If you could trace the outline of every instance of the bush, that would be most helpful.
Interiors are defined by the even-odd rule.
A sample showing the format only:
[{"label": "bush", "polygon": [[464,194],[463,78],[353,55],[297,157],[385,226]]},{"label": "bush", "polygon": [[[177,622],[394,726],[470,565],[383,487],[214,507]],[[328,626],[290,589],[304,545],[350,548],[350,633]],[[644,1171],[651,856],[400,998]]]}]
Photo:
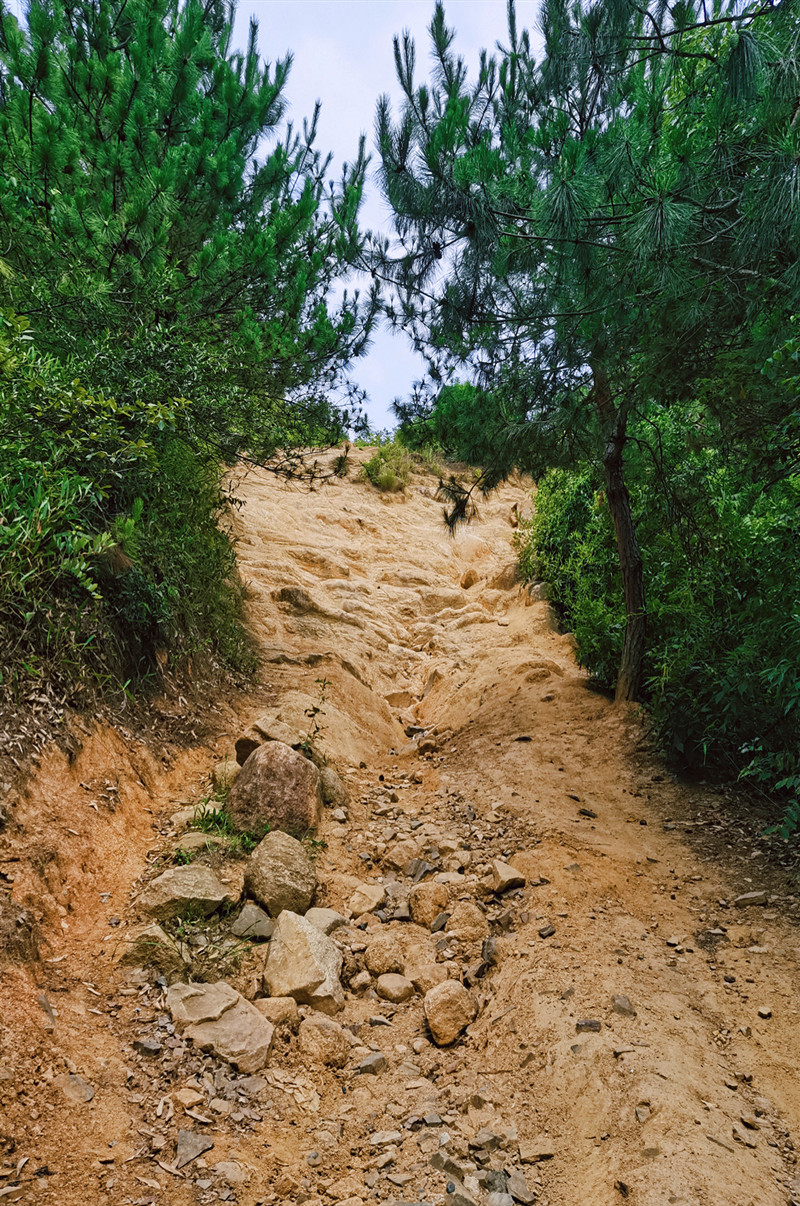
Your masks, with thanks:
[{"label": "bush", "polygon": [[[793,476],[767,487],[749,480],[740,462],[727,460],[721,448],[691,451],[683,437],[690,414],[660,416],[659,436],[670,466],[668,489],[643,450],[631,443],[629,461],[632,501],[644,560],[648,611],[648,646],[644,694],[667,752],[677,767],[748,778],[789,805],[800,793],[800,480]],[[553,600],[565,627],[575,632],[580,661],[603,687],[613,688],[624,631],[624,614],[613,533],[602,491],[589,471],[553,470],[538,485],[535,516],[518,535],[518,553],[523,573],[538,572],[552,584]]]},{"label": "bush", "polygon": [[9,313],[0,316],[0,699],[18,701],[44,684],[63,701],[83,702],[86,687],[105,688],[147,679],[156,669],[158,653],[169,645],[174,662],[202,648],[237,670],[253,664],[240,622],[241,594],[231,542],[218,525],[225,504],[218,462],[189,448],[177,433],[178,421],[188,405],[121,404],[99,392],[89,391],[52,359],[36,356],[25,321]]},{"label": "bush", "polygon": [[413,469],[412,459],[402,446],[394,442],[381,445],[371,459],[363,464],[359,473],[362,480],[367,480],[381,492],[402,492],[409,483]]}]

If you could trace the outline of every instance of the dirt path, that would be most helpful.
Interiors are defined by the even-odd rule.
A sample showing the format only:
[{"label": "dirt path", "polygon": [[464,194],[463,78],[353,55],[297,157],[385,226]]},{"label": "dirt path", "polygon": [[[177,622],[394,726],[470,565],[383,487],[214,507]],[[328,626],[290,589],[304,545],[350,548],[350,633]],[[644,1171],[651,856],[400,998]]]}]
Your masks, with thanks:
[{"label": "dirt path", "polygon": [[[250,619],[266,660],[262,688],[236,715],[222,714],[218,741],[194,747],[167,769],[113,734],[89,743],[74,766],[52,757],[20,805],[0,863],[22,904],[39,891],[50,942],[38,970],[8,969],[0,1000],[0,1200],[79,1202],[401,1203],[567,1206],[609,1203],[781,1206],[800,1194],[793,1143],[800,1119],[796,897],[771,885],[762,904],[733,904],[741,894],[762,890],[756,850],[721,860],[693,836],[720,815],[720,795],[675,784],[644,741],[638,719],[591,691],[549,612],[514,580],[509,511],[530,501],[521,484],[507,485],[482,507],[479,522],[452,541],[444,531],[433,477],[415,476],[405,496],[383,496],[351,479],[308,493],[255,473],[241,486],[240,559],[250,586]],[[300,729],[319,697],[326,682],[317,743],[349,787],[349,807],[325,814],[317,858],[318,902],[344,913],[359,883],[384,887],[387,906],[334,932],[345,953],[346,1004],[337,1021],[350,1029],[351,1057],[337,1070],[303,1056],[293,1035],[282,1035],[262,1076],[237,1077],[226,1064],[187,1048],[165,1018],[161,985],[114,960],[118,937],[136,922],[134,879],[175,840],[174,805],[199,796],[214,759],[227,755],[238,732],[269,705]],[[394,1005],[378,998],[364,964],[370,945],[385,937],[403,971],[435,961],[468,986],[480,1012],[454,1046],[431,1043],[420,994]],[[443,930],[401,919],[414,878],[440,886],[451,920]],[[173,1151],[180,1127],[204,1134],[215,1146],[176,1175]],[[493,859],[514,866],[525,884],[498,894]],[[110,803],[96,785],[113,766],[119,773]],[[132,1043],[156,1034],[162,1046],[156,1057],[136,1050]],[[199,1104],[189,1116],[175,1094],[196,1088]],[[251,964],[245,960],[235,984],[252,996]],[[28,848],[45,844],[37,865]]]}]

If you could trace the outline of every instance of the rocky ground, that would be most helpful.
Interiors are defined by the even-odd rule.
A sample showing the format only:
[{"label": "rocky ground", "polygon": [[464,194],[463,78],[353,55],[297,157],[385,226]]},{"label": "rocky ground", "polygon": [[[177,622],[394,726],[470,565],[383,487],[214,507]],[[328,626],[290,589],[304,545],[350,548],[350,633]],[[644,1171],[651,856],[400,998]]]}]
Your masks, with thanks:
[{"label": "rocky ground", "polygon": [[[189,741],[158,759],[127,732],[96,728],[71,757],[51,750],[21,789],[7,791],[0,823],[0,1206],[6,1202],[187,1203],[500,1206],[616,1203],[769,1206],[800,1200],[794,1145],[799,1115],[796,875],[782,845],[713,785],[674,782],[648,741],[640,716],[593,692],[574,661],[570,639],[555,632],[543,588],[517,582],[512,545],[514,510],[531,507],[525,482],[503,486],[466,533],[446,535],[432,476],[416,475],[404,495],[383,496],[351,475],[310,493],[255,472],[240,485],[239,550],[265,670],[250,697],[219,706],[213,739]],[[164,701],[165,724],[186,709]]]}]

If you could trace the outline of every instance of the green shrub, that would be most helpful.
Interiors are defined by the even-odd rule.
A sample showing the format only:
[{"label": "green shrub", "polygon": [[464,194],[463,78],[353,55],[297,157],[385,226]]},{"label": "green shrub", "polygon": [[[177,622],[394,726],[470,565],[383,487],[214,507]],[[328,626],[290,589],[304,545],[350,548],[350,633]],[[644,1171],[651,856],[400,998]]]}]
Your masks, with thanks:
[{"label": "green shrub", "polygon": [[368,481],[379,490],[385,492],[402,492],[409,483],[413,469],[413,462],[408,453],[396,442],[381,445],[369,461],[362,465],[359,477]]},{"label": "green shrub", "polygon": [[[631,497],[644,561],[648,612],[648,651],[645,670],[645,697],[667,752],[676,766],[751,780],[766,792],[778,794],[790,809],[800,793],[800,479],[792,476],[766,487],[749,479],[741,463],[703,442],[698,451],[687,448],[683,434],[689,414],[660,416],[659,436],[670,466],[668,489],[648,458],[633,442],[628,448]],[[579,660],[602,686],[613,688],[624,631],[624,615],[613,533],[602,491],[589,471],[553,470],[538,485],[534,518],[517,535],[518,554],[523,574],[539,573],[552,584],[553,600],[565,627],[576,633]]]},{"label": "green shrub", "polygon": [[159,652],[169,647],[173,668],[200,649],[235,669],[248,669],[254,662],[240,623],[242,596],[231,539],[219,526],[226,504],[218,461],[191,449],[178,433],[178,423],[190,404],[124,403],[87,389],[53,359],[36,356],[25,321],[9,313],[0,315],[0,700],[19,700],[43,683],[62,700],[82,703],[86,688],[122,687],[154,673]]}]

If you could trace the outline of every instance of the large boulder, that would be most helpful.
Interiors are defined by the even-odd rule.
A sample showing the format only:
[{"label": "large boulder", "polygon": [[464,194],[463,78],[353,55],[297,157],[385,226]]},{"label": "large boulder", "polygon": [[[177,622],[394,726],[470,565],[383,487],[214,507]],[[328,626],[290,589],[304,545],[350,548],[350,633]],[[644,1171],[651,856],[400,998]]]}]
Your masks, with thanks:
[{"label": "large boulder", "polygon": [[276,917],[285,910],[303,915],[311,904],[316,888],[316,872],[301,843],[286,833],[277,831],[268,834],[250,855],[245,872],[245,886],[248,893],[264,906],[272,917]]},{"label": "large boulder", "polygon": [[158,921],[166,920],[191,914],[195,916],[208,916],[225,903],[237,903],[241,892],[233,885],[224,883],[210,868],[202,864],[195,863],[189,865],[170,868],[150,883],[139,896],[138,903],[141,910]]},{"label": "large boulder", "polygon": [[268,1061],[274,1036],[274,1026],[249,1002],[223,980],[213,984],[195,984],[177,983],[167,990],[166,1003],[174,1021],[199,1050],[208,1051],[226,1060],[242,1072],[251,1074],[263,1068]]},{"label": "large boulder", "polygon": [[238,829],[245,832],[259,834],[271,829],[279,829],[302,836],[319,823],[323,805],[319,771],[314,764],[282,741],[269,741],[254,750],[247,758],[228,795],[227,809]]},{"label": "large boulder", "polygon": [[342,955],[340,949],[332,940],[304,918],[287,909],[279,915],[270,945],[264,972],[264,985],[270,996],[290,996],[300,1003],[310,1005],[329,1016],[344,1008],[344,993],[339,979],[342,965]]},{"label": "large boulder", "polygon": [[477,1005],[474,999],[461,983],[455,980],[448,980],[428,990],[424,999],[424,1010],[433,1041],[440,1046],[450,1045],[474,1019],[477,1013]]}]

